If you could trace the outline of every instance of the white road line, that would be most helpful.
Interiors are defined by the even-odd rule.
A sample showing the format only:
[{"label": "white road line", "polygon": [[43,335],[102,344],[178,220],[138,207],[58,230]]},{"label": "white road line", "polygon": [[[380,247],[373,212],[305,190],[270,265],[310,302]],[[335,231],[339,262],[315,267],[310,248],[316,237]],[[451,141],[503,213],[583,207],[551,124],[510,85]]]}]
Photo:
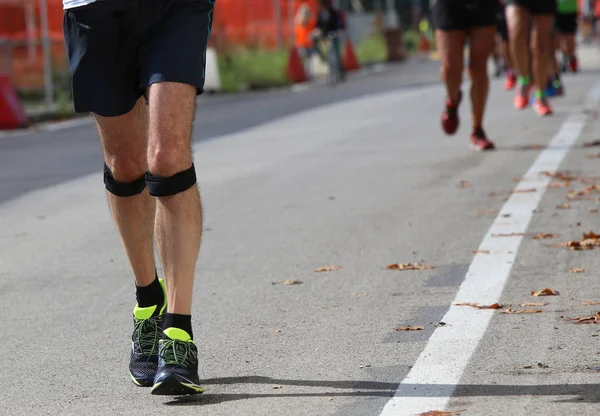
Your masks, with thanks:
[{"label": "white road line", "polygon": [[[476,255],[452,304],[463,302],[476,302],[480,304],[492,304],[498,302],[508,278],[522,240],[520,236],[500,238],[493,238],[494,234],[524,233],[551,179],[545,175],[540,175],[540,171],[556,171],[581,133],[587,117],[580,112],[572,112],[548,146],[537,158],[515,190],[536,188],[536,192],[524,193],[513,193],[503,207],[482,241],[479,249],[492,251],[494,255]],[[411,370],[399,387],[395,395],[384,408],[380,416],[410,416],[434,410],[444,411],[470,359],[488,327],[494,311],[463,307],[451,306],[442,320],[448,325],[436,329]],[[600,83],[590,91],[585,106],[595,105],[600,99]],[[509,221],[502,216],[508,213],[512,214]]]}]

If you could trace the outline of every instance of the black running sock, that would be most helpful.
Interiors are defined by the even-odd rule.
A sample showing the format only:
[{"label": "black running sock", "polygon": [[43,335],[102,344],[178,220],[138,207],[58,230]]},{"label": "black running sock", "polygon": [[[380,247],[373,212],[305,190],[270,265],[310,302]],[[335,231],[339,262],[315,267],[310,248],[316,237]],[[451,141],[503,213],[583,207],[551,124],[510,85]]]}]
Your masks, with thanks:
[{"label": "black running sock", "polygon": [[154,281],[150,285],[141,287],[136,285],[136,297],[138,306],[143,308],[158,305],[160,310],[164,304],[164,294],[163,289],[157,276]]},{"label": "black running sock", "polygon": [[163,328],[167,329],[172,327],[184,330],[189,334],[191,339],[193,339],[192,327],[191,322],[191,315],[185,315],[179,314],[167,313],[164,321]]}]

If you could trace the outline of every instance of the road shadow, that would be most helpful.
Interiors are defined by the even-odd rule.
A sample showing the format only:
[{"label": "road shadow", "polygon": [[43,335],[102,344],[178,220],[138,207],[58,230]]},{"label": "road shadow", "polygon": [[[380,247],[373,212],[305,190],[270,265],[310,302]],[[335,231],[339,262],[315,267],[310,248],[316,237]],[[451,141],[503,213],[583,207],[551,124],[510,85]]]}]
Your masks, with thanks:
[{"label": "road shadow", "polygon": [[597,384],[560,384],[538,385],[477,385],[458,385],[404,384],[400,386],[394,383],[371,381],[334,381],[277,379],[268,377],[256,376],[217,378],[200,381],[202,385],[265,384],[276,386],[295,386],[355,390],[346,392],[284,393],[253,393],[207,394],[176,397],[164,404],[171,406],[194,406],[211,405],[234,401],[251,399],[272,398],[307,397],[383,397],[390,398],[395,395],[399,397],[453,397],[457,398],[464,397],[541,396],[570,396],[553,401],[557,403],[600,403],[600,390]]}]

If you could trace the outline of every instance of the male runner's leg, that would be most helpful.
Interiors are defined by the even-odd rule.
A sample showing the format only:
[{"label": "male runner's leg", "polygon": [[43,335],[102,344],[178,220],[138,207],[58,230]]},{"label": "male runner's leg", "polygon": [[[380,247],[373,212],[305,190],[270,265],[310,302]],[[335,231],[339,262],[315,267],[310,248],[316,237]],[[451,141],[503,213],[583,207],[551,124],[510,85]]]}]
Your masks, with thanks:
[{"label": "male runner's leg", "polygon": [[469,73],[471,81],[471,88],[470,93],[472,108],[472,133],[470,138],[472,147],[476,150],[489,150],[494,148],[494,144],[489,141],[483,128],[483,119],[489,91],[489,79],[487,66],[487,62],[494,47],[494,36],[495,30],[494,26],[472,27],[469,32],[470,44]]},{"label": "male runner's leg", "polygon": [[441,119],[442,128],[447,135],[454,135],[458,129],[460,122],[458,112],[458,108],[462,100],[462,94],[461,87],[464,68],[464,51],[467,34],[467,25],[466,7],[457,5],[461,0],[436,1],[433,7],[432,12],[433,22],[435,29],[436,42],[441,63],[440,74],[446,88],[447,97]]},{"label": "male runner's leg", "polygon": [[577,13],[576,11],[572,13],[559,13],[556,17],[556,24],[559,37],[560,49],[565,57],[570,70],[573,72],[578,72],[578,62],[576,54],[576,44],[575,37],[577,30],[578,23],[577,18]]},{"label": "male runner's leg", "polygon": [[512,54],[510,48],[506,15],[505,7],[500,4],[498,12],[498,18],[497,22],[499,35],[501,43],[501,51],[505,66],[506,75],[504,85],[505,90],[511,90],[515,87],[517,79],[515,74]]},{"label": "male runner's leg", "polygon": [[[160,3],[102,1],[65,11],[65,35],[73,76],[75,111],[94,113],[105,154],[105,181],[110,206],[135,276],[137,304],[134,309],[134,331],[129,373],[136,385],[153,386],[154,394],[182,394],[203,392],[198,384],[197,355],[191,327],[191,291],[201,232],[201,210],[190,148],[190,133],[196,92],[201,90],[204,80],[204,52],[208,40],[213,4],[207,0],[188,1],[174,0],[167,5]],[[168,288],[156,276],[153,252],[153,235],[155,234]],[[141,95],[150,87],[149,115]],[[94,27],[104,27],[97,33]]]},{"label": "male runner's leg", "polygon": [[514,102],[514,106],[518,109],[522,109],[528,106],[531,81],[529,45],[529,41],[531,14],[529,10],[515,1],[507,3],[506,13],[510,44],[510,49],[512,53],[514,67],[518,77],[518,86]]},{"label": "male runner's leg", "polygon": [[556,2],[552,0],[535,0],[532,4],[533,23],[534,27],[532,34],[532,43],[531,47],[534,78],[536,88],[535,95],[534,109],[540,117],[552,114],[552,110],[545,92],[548,80],[549,55],[552,48],[552,30],[554,22],[556,10]]}]

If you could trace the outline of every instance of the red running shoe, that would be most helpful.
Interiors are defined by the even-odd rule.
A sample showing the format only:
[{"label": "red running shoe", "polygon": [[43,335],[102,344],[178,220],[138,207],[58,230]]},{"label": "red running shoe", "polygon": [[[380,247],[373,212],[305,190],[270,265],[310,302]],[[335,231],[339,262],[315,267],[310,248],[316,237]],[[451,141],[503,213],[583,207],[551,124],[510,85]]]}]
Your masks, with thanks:
[{"label": "red running shoe", "polygon": [[458,108],[462,100],[462,91],[459,90],[458,97],[455,103],[448,99],[446,101],[445,106],[446,108],[442,114],[441,121],[442,128],[447,135],[451,135],[455,134],[458,129],[460,122],[458,114]]},{"label": "red running shoe", "polygon": [[579,68],[578,67],[578,61],[577,57],[574,56],[569,59],[569,67],[572,72],[577,73]]},{"label": "red running shoe", "polygon": [[547,100],[548,99],[542,98],[544,99],[536,99],[534,105],[534,109],[540,117],[551,115],[553,114],[552,108],[550,106]]},{"label": "red running shoe", "polygon": [[483,129],[481,128],[475,128],[472,133],[470,137],[470,142],[473,149],[477,151],[481,151],[494,150],[496,145],[488,139]]},{"label": "red running shoe", "polygon": [[507,91],[511,90],[515,87],[517,80],[517,78],[515,74],[511,72],[508,72],[506,76],[504,84],[504,89]]}]

